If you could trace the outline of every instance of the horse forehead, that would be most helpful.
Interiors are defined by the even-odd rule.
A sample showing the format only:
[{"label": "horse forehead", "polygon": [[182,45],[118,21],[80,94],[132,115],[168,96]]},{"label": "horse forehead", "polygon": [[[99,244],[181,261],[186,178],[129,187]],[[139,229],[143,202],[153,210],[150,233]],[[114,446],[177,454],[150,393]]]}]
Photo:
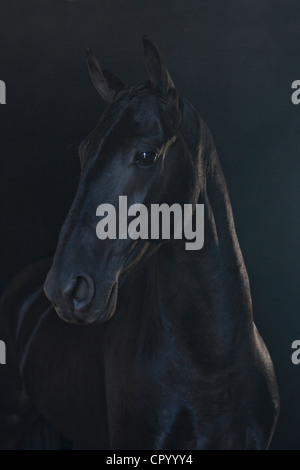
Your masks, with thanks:
[{"label": "horse forehead", "polygon": [[129,137],[154,138],[161,140],[168,134],[168,115],[166,111],[165,103],[153,94],[149,93],[145,90],[139,93],[134,93],[134,89],[133,91],[110,105],[105,112],[97,126],[87,140],[94,143],[96,148],[101,141],[101,147],[106,148],[106,144],[113,147],[125,140],[128,142]]},{"label": "horse forehead", "polygon": [[156,136],[163,135],[165,126],[167,128],[167,119],[157,103],[152,99],[146,98],[146,99],[138,101],[132,104],[131,111],[131,124],[130,129],[132,134],[137,135],[151,135]]},{"label": "horse forehead", "polygon": [[123,109],[122,115],[117,120],[116,124],[120,126],[124,125],[130,132],[130,134],[135,135],[156,135],[158,136],[164,133],[164,129],[168,127],[168,116],[164,102],[162,101],[153,94],[147,93],[135,94],[130,100],[129,98],[127,105]]}]

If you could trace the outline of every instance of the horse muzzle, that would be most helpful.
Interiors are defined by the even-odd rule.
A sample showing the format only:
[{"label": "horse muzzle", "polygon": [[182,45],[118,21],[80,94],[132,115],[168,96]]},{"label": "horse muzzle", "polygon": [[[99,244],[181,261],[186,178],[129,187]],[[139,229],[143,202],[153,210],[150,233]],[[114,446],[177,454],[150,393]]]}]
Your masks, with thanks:
[{"label": "horse muzzle", "polygon": [[115,311],[117,302],[118,286],[117,282],[112,283],[110,287],[106,290],[107,294],[101,297],[105,299],[97,302],[97,294],[94,281],[91,276],[85,273],[71,278],[64,282],[58,282],[57,277],[50,271],[44,285],[44,291],[46,296],[53,305],[59,317],[63,320],[69,323],[86,324],[97,322],[106,322],[112,317]]}]

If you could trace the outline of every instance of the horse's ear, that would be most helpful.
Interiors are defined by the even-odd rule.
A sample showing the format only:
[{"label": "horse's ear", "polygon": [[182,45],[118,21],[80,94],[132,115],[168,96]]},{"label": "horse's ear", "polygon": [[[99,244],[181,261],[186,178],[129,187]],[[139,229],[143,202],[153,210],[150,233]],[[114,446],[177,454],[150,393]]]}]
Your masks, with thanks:
[{"label": "horse's ear", "polygon": [[159,88],[163,95],[167,95],[171,90],[175,90],[174,84],[166,68],[164,60],[162,55],[159,50],[148,37],[144,35],[143,40],[145,62],[145,66],[147,74],[151,84],[155,88]]},{"label": "horse's ear", "polygon": [[100,64],[95,56],[91,52],[87,47],[86,51],[88,67],[91,79],[97,91],[103,99],[104,101],[108,103],[112,102],[118,92],[125,87],[124,83],[110,71],[103,68]]}]

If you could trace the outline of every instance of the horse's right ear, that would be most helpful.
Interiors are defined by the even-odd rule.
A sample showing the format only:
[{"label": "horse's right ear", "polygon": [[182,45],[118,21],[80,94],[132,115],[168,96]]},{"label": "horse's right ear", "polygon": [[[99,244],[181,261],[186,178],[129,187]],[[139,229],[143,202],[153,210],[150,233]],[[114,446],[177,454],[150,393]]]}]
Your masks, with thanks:
[{"label": "horse's right ear", "polygon": [[117,77],[113,73],[108,70],[104,69],[100,64],[96,57],[92,54],[89,48],[87,48],[86,52],[88,67],[91,79],[97,91],[104,101],[108,103],[112,102],[117,94],[121,89],[125,88],[125,84]]},{"label": "horse's right ear", "polygon": [[151,86],[158,89],[166,96],[171,92],[176,92],[174,84],[167,70],[162,53],[160,51],[148,37],[144,34],[143,39],[144,53],[145,67]]}]

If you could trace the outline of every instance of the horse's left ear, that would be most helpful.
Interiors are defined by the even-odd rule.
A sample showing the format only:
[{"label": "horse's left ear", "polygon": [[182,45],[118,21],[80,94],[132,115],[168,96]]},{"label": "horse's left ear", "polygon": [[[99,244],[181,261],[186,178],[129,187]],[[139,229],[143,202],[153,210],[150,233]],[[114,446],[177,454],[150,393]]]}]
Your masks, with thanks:
[{"label": "horse's left ear", "polygon": [[145,66],[147,74],[151,84],[154,88],[158,88],[165,96],[171,91],[175,91],[175,87],[173,82],[166,68],[164,60],[162,54],[159,50],[148,37],[144,35],[143,40],[145,62]]},{"label": "horse's left ear", "polygon": [[109,103],[112,102],[116,95],[121,89],[125,88],[125,84],[117,77],[113,73],[108,70],[104,69],[100,64],[95,56],[91,52],[87,47],[86,51],[88,67],[91,79],[96,89],[105,102]]}]

